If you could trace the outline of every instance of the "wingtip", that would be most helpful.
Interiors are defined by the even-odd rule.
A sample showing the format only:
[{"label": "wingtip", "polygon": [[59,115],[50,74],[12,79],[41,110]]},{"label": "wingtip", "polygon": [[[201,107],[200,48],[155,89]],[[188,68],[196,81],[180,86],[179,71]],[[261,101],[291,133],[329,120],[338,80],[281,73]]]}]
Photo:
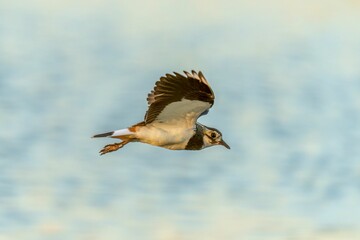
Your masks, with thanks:
[{"label": "wingtip", "polygon": [[202,72],[200,71],[196,71],[192,69],[190,72],[191,72],[190,74],[189,72],[184,70],[183,72],[184,72],[187,77],[192,78],[196,78],[200,80],[201,79],[205,79],[205,78]]}]

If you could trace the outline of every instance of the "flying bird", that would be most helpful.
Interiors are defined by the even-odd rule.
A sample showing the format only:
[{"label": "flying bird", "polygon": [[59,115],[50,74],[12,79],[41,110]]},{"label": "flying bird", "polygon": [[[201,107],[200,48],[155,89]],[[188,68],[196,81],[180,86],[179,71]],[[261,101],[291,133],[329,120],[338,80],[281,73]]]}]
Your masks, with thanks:
[{"label": "flying bird", "polygon": [[172,74],[166,74],[157,81],[153,90],[147,96],[148,108],[143,121],[128,128],[113,131],[95,135],[94,138],[105,137],[120,139],[122,142],[106,145],[100,152],[101,155],[118,150],[130,142],[140,142],[173,150],[200,150],[210,146],[221,145],[229,149],[231,148],[222,138],[222,133],[218,130],[196,122],[199,117],[208,113],[209,109],[213,106],[215,97],[213,92],[208,82],[201,71],[197,72],[193,70],[191,73],[184,71],[184,75],[175,72]]}]

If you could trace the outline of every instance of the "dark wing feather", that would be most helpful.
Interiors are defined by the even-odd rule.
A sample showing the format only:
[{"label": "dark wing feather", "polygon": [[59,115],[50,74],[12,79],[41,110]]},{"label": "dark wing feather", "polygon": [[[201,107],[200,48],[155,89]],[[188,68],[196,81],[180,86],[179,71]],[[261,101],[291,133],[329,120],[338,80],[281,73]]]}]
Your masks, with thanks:
[{"label": "dark wing feather", "polygon": [[[148,95],[147,99],[149,106],[149,108],[145,116],[145,122],[150,123],[156,120],[160,113],[170,104],[176,102],[180,102],[184,99],[189,100],[195,100],[207,103],[205,109],[197,107],[197,109],[186,108],[187,110],[192,111],[202,111],[197,114],[194,114],[198,117],[207,113],[208,109],[213,105],[215,97],[213,92],[209,84],[202,73],[193,71],[189,73],[184,70],[185,76],[178,73],[174,72],[174,75],[168,74],[160,78],[160,80],[156,82],[154,89]],[[174,118],[179,117],[175,113]]]}]

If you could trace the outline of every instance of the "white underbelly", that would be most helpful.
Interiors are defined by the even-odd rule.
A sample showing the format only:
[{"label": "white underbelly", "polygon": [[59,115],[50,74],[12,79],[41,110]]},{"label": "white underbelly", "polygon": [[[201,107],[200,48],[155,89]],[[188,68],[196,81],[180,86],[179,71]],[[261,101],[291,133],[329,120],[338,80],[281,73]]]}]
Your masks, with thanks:
[{"label": "white underbelly", "polygon": [[194,135],[194,129],[190,128],[176,127],[173,125],[170,126],[162,124],[152,124],[143,127],[139,129],[136,133],[136,138],[141,142],[174,150],[184,149],[187,144],[189,139]]}]

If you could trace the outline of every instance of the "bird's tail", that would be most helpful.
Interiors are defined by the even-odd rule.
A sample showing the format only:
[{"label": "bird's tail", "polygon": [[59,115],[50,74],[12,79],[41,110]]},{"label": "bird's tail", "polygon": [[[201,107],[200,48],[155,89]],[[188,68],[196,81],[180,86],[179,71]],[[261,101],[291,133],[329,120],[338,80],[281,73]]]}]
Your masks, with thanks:
[{"label": "bird's tail", "polygon": [[140,122],[128,128],[122,129],[104,133],[94,135],[93,138],[107,137],[116,138],[123,140],[134,140],[136,139],[135,134],[137,132],[138,128],[145,126],[145,122]]},{"label": "bird's tail", "polygon": [[108,137],[109,137],[115,132],[113,131],[109,132],[103,133],[100,134],[97,134],[91,137],[93,138]]},{"label": "bird's tail", "polygon": [[93,138],[108,137],[113,138],[117,138],[122,140],[122,142],[107,145],[100,151],[101,155],[105,154],[109,152],[115,151],[121,148],[125,145],[130,142],[135,142],[139,140],[136,137],[136,132],[138,128],[143,126],[145,125],[144,121],[134,125],[128,128],[99,134],[94,135]]},{"label": "bird's tail", "polygon": [[134,132],[130,131],[130,129],[126,128],[127,129],[122,129],[110,132],[103,133],[94,135],[93,138],[108,137],[121,139],[123,141],[119,143],[110,144],[106,145],[103,149],[100,150],[100,154],[102,155],[107,153],[115,151],[121,148],[128,143],[134,141],[136,141],[136,138],[134,136]]},{"label": "bird's tail", "polygon": [[93,138],[108,137],[114,138],[118,138],[122,140],[128,140],[130,138],[131,140],[131,136],[135,133],[129,130],[131,129],[127,128],[126,129],[122,129],[114,131],[98,134],[94,135]]}]

